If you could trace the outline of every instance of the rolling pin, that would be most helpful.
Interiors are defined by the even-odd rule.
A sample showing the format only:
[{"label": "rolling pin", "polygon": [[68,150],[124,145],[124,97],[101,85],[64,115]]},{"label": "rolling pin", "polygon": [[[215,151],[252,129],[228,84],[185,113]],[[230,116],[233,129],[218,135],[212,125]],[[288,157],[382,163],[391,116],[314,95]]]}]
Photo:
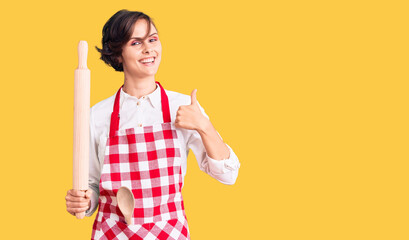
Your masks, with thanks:
[{"label": "rolling pin", "polygon": [[[74,125],[73,132],[74,130],[73,153],[73,189],[86,191],[88,188],[89,160],[89,137],[90,99],[90,71],[87,67],[87,61],[88,45],[86,41],[80,41],[78,45],[78,67],[75,71],[74,88]],[[77,213],[76,214],[77,219],[81,219],[85,217],[85,212]]]}]

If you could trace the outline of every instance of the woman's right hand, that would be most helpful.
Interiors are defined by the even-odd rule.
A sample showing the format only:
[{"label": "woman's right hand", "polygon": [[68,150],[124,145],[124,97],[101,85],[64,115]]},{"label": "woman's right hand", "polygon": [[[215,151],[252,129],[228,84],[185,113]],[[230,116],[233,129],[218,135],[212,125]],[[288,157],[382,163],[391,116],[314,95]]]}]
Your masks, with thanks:
[{"label": "woman's right hand", "polygon": [[89,209],[91,205],[91,201],[92,191],[91,189],[86,190],[86,191],[70,189],[67,193],[66,198],[65,196],[66,202],[67,210],[71,215],[75,216],[76,213],[79,213],[84,212]]}]

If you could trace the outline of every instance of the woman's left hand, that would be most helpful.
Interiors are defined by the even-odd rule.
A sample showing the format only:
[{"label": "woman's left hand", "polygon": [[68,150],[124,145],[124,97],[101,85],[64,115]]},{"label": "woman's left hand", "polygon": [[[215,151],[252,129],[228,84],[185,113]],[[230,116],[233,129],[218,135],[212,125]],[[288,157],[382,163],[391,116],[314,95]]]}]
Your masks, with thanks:
[{"label": "woman's left hand", "polygon": [[198,130],[202,129],[208,124],[209,120],[202,113],[200,109],[197,101],[196,96],[197,89],[194,89],[191,94],[191,104],[189,105],[184,105],[180,106],[177,112],[176,118],[175,121],[175,126],[179,128],[183,128],[193,130]]}]

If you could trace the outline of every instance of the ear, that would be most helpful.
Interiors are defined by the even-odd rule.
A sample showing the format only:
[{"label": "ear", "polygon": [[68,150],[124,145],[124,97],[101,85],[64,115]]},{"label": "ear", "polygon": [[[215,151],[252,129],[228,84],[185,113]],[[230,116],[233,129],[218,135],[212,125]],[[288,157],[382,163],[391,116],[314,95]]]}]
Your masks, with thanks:
[{"label": "ear", "polygon": [[122,56],[118,56],[120,57],[117,57],[118,62],[121,63],[122,63]]}]

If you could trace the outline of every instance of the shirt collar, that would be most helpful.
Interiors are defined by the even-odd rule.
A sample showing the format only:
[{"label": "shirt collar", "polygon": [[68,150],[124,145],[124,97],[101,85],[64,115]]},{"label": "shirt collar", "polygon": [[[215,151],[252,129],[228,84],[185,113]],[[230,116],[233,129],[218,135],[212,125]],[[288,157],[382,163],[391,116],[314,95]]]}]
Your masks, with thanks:
[{"label": "shirt collar", "polygon": [[[160,108],[161,106],[161,98],[160,87],[156,82],[156,89],[151,93],[145,96],[146,99],[149,99],[149,101],[154,108]],[[122,88],[121,87],[120,100],[120,106],[121,108],[125,100],[130,99],[134,99],[132,100],[136,101],[139,99],[134,96],[129,95],[128,93],[124,92]],[[141,96],[140,100],[142,98]]]}]

